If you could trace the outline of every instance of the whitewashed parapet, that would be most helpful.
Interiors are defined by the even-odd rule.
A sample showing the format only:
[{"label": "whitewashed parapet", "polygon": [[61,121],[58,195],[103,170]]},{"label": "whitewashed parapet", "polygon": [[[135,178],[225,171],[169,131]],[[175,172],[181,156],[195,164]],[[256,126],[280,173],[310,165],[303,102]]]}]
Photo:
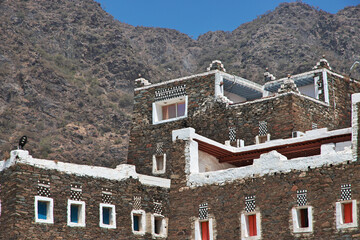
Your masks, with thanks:
[{"label": "whitewashed parapet", "polygon": [[358,120],[359,122],[358,115],[359,112],[358,105],[360,102],[360,93],[356,93],[352,95],[352,148],[354,149],[353,154],[354,152],[354,157],[358,156],[358,148],[359,150],[358,141],[358,135],[359,125]]},{"label": "whitewashed parapet", "polygon": [[[284,156],[276,151],[272,151],[261,155],[259,159],[255,159],[253,165],[210,172],[190,174],[187,178],[187,186],[192,187],[198,187],[213,184],[221,185],[241,179],[259,177],[270,174],[279,173],[287,173],[295,170],[302,171],[307,171],[311,168],[318,168],[324,166],[336,165],[344,163],[348,161],[354,161],[351,148],[346,148],[340,152],[335,152],[334,148],[335,148],[334,144],[325,144],[328,146],[322,146],[322,151],[321,155],[307,157],[303,157],[289,160]],[[332,148],[332,152],[328,150]]]},{"label": "whitewashed parapet", "polygon": [[119,181],[124,180],[129,178],[138,179],[142,184],[146,185],[166,188],[170,188],[171,180],[163,178],[143,175],[137,173],[134,165],[124,164],[118,165],[115,169],[103,167],[84,165],[41,159],[34,158],[30,155],[28,151],[24,150],[15,150],[11,152],[10,159],[4,161],[0,161],[0,172],[18,163],[24,164],[32,166],[43,169],[52,170],[56,170],[67,174],[71,174],[79,176],[84,176],[96,178],[102,178],[110,180],[114,180]]}]

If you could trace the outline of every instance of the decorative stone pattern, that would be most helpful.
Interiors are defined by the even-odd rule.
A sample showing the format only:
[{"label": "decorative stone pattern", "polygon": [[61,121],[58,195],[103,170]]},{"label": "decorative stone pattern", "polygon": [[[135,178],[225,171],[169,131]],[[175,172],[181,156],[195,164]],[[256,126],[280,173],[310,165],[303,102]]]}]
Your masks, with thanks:
[{"label": "decorative stone pattern", "polygon": [[255,196],[247,196],[249,197],[245,197],[245,211],[248,212],[254,212],[256,207]]},{"label": "decorative stone pattern", "polygon": [[318,129],[318,127],[316,123],[312,123],[312,130]]},{"label": "decorative stone pattern", "polygon": [[184,96],[186,95],[186,85],[180,85],[182,86],[177,86],[163,89],[157,90],[155,92],[155,101],[161,101],[173,98]]},{"label": "decorative stone pattern", "polygon": [[50,182],[47,180],[38,180],[37,195],[39,196],[50,197]]},{"label": "decorative stone pattern", "polygon": [[158,142],[156,145],[156,155],[159,156],[163,155],[163,142]]},{"label": "decorative stone pattern", "polygon": [[297,202],[298,206],[303,206],[307,205],[307,190],[298,190],[297,193]]},{"label": "decorative stone pattern", "polygon": [[268,128],[267,123],[266,121],[260,121],[259,124],[259,136],[266,136],[268,132]]},{"label": "decorative stone pattern", "polygon": [[107,188],[103,188],[102,191],[102,201],[103,203],[112,204],[113,202],[113,195],[111,191],[109,191],[111,190]]},{"label": "decorative stone pattern", "polygon": [[142,209],[141,200],[142,199],[141,196],[134,196],[133,204],[133,208],[134,210],[138,210]]},{"label": "decorative stone pattern", "polygon": [[230,142],[235,142],[236,140],[236,127],[230,127],[229,130],[229,138]]},{"label": "decorative stone pattern", "polygon": [[202,220],[208,219],[208,203],[203,203],[199,205],[199,219]]},{"label": "decorative stone pattern", "polygon": [[80,201],[82,200],[82,185],[77,183],[72,183],[71,186],[71,191],[70,198],[71,200]]},{"label": "decorative stone pattern", "polygon": [[345,185],[341,185],[341,200],[345,201],[346,200],[350,200],[352,199],[351,188],[351,184],[343,184]]},{"label": "decorative stone pattern", "polygon": [[162,201],[158,200],[154,200],[153,203],[153,212],[158,214],[162,215],[163,212]]}]

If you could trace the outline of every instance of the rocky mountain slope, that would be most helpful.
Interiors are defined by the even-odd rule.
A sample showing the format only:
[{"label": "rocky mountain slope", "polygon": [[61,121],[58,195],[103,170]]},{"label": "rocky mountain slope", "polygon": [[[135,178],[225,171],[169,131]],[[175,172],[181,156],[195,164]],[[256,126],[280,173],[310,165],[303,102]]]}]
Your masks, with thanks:
[{"label": "rocky mountain slope", "polygon": [[212,60],[217,59],[223,61],[227,71],[247,78],[257,82],[262,82],[265,67],[269,67],[271,73],[278,77],[311,69],[324,53],[335,71],[347,73],[352,63],[360,57],[360,6],[346,8],[336,14],[330,14],[299,2],[282,4],[273,11],[239,27],[231,32],[218,31],[206,33],[195,40],[175,30],[158,28],[136,27],[119,22],[102,10],[101,6],[92,0],[80,0],[72,1],[62,0],[52,1],[0,0],[0,159],[7,158],[10,150],[16,146],[18,140],[24,133],[30,138],[26,147],[34,157],[53,159],[70,162],[108,166],[113,167],[125,161],[128,135],[131,122],[133,80],[140,74],[152,82],[156,82],[204,71]]}]

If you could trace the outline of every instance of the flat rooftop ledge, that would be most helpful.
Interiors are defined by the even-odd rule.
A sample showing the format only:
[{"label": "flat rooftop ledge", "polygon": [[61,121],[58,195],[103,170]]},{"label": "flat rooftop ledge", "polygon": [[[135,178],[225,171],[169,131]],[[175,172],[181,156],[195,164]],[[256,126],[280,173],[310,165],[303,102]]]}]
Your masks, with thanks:
[{"label": "flat rooftop ledge", "polygon": [[195,133],[195,129],[191,128],[186,128],[175,130],[173,130],[172,135],[172,140],[176,142],[176,139],[189,140],[193,140],[200,141],[218,148],[225,151],[232,153],[241,153],[253,150],[258,150],[285,145],[306,142],[313,140],[316,140],[330,137],[334,137],[344,135],[349,135],[353,132],[351,126],[350,128],[338,129],[339,130],[328,131],[327,128],[323,128],[314,130],[306,131],[304,136],[295,138],[281,139],[272,140],[261,144],[257,144],[246,146],[239,148],[234,147],[225,145]]},{"label": "flat rooftop ledge", "polygon": [[69,163],[59,162],[51,160],[47,160],[34,158],[30,155],[28,151],[24,150],[12,150],[10,159],[4,161],[0,161],[0,172],[1,172],[14,165],[18,163],[32,166],[43,169],[51,170],[55,170],[69,174],[73,174],[79,176],[86,176],[96,178],[104,178],[104,179],[120,181],[130,178],[139,179],[140,182],[145,185],[167,188],[170,188],[171,180],[163,178],[144,175],[136,173],[135,166],[127,164],[122,164],[118,165],[115,169],[103,167],[84,165]]},{"label": "flat rooftop ledge", "polygon": [[[331,151],[325,151],[320,155],[308,157],[303,157],[290,160],[276,151],[272,151],[261,155],[259,159],[255,159],[253,165],[210,172],[198,173],[192,173],[187,176],[187,186],[192,188],[214,184],[221,185],[241,179],[259,177],[276,173],[287,173],[293,171],[306,171],[310,168],[317,168],[325,166],[336,165],[350,161],[352,162],[357,160],[353,156],[351,148],[345,148],[344,151],[339,152]],[[325,147],[329,150],[335,146],[330,145]]]}]

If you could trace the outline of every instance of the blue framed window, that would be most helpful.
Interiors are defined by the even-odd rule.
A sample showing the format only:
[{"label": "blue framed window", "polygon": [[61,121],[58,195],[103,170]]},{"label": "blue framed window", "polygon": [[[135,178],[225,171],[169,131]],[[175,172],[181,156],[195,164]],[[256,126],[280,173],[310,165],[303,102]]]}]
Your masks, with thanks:
[{"label": "blue framed window", "polygon": [[80,206],[78,205],[73,204],[71,205],[71,209],[70,218],[72,223],[78,223],[79,221],[79,214]]},{"label": "blue framed window", "polygon": [[46,220],[47,219],[48,207],[48,202],[42,201],[38,201],[38,219],[42,219]]}]

